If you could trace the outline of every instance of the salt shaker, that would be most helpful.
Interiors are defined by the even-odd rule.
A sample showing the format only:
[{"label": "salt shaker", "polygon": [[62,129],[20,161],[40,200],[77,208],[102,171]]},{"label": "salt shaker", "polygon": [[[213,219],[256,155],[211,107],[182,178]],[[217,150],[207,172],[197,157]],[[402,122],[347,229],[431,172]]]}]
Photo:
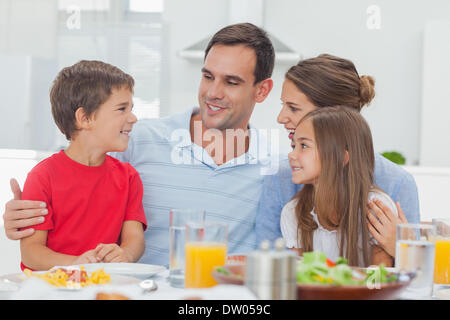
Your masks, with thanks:
[{"label": "salt shaker", "polygon": [[265,300],[287,300],[296,299],[296,257],[295,253],[289,250],[285,250],[285,244],[283,238],[278,238],[274,244],[275,250],[270,250],[270,241],[263,241],[260,245],[260,249],[249,254],[246,261],[246,274],[245,285],[259,298]]}]

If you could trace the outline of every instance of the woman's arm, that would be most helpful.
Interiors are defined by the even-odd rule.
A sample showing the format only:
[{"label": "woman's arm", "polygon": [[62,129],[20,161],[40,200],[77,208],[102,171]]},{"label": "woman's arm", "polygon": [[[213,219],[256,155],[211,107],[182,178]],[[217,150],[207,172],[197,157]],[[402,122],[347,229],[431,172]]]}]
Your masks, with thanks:
[{"label": "woman's arm", "polygon": [[394,263],[394,259],[382,248],[376,245],[372,245],[372,260],[371,264],[374,265],[379,265],[383,263],[385,267],[393,267]]},{"label": "woman's arm", "polygon": [[71,265],[76,260],[76,256],[61,254],[49,249],[46,245],[48,231],[44,230],[36,230],[31,236],[21,239],[20,244],[22,264],[30,268],[36,270],[47,270],[57,265]]},{"label": "woman's arm", "polygon": [[295,252],[298,256],[302,256],[303,254],[303,250],[300,248],[289,248],[289,250],[291,250]]},{"label": "woman's arm", "polygon": [[377,240],[380,246],[393,258],[395,258],[396,242],[396,225],[402,223],[408,223],[408,222],[398,202],[397,201],[396,206],[399,214],[398,218],[379,198],[369,203],[369,208],[375,213],[376,217],[368,210],[368,228],[373,237]]}]

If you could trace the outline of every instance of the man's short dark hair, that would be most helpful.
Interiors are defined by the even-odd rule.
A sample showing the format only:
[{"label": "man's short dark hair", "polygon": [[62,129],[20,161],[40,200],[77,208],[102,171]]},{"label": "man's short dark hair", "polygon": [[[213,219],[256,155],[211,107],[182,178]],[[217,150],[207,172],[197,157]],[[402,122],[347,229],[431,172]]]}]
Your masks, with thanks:
[{"label": "man's short dark hair", "polygon": [[256,83],[271,77],[274,67],[275,53],[272,43],[267,34],[264,30],[250,23],[241,23],[227,26],[218,31],[211,39],[206,49],[204,58],[206,58],[211,48],[215,45],[227,45],[231,46],[236,45],[242,45],[254,49],[256,56],[256,63],[254,73]]},{"label": "man's short dark hair", "polygon": [[50,92],[50,96],[52,113],[55,123],[69,141],[77,130],[75,123],[75,113],[78,108],[82,107],[89,118],[110,96],[113,89],[127,88],[133,93],[134,82],[133,78],[118,68],[109,64],[99,61],[87,61],[83,60],[71,66],[61,70],[54,81]]}]

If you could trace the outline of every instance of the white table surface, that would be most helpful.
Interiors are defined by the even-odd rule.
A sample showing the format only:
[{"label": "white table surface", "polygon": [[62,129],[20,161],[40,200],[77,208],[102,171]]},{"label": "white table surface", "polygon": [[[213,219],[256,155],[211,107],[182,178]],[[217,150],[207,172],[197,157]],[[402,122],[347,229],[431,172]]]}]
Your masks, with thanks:
[{"label": "white table surface", "polygon": [[158,286],[156,291],[145,294],[138,284],[142,279],[125,276],[120,276],[122,280],[128,280],[119,285],[93,285],[77,290],[71,290],[55,288],[41,279],[31,278],[24,281],[18,286],[11,283],[3,279],[13,279],[18,276],[25,277],[25,275],[15,274],[0,276],[0,299],[23,300],[88,300],[95,299],[98,292],[111,293],[116,293],[124,295],[131,299],[146,300],[180,300],[192,298],[200,298],[206,300],[252,300],[256,299],[255,295],[244,286],[232,285],[218,285],[210,288],[200,289],[184,289],[171,287],[167,279],[168,275],[168,269],[150,278],[155,280]]},{"label": "white table surface", "polygon": [[[0,299],[23,300],[94,300],[98,292],[111,293],[116,293],[124,295],[131,299],[144,300],[180,300],[192,298],[199,298],[205,300],[252,300],[257,299],[255,295],[244,286],[232,285],[218,285],[211,288],[201,289],[184,289],[171,287],[167,279],[169,272],[170,271],[166,270],[150,278],[155,280],[158,286],[158,290],[150,293],[144,293],[138,284],[142,279],[126,276],[120,276],[123,281],[120,285],[116,284],[102,285],[92,285],[79,290],[67,290],[55,288],[41,279],[33,278],[25,280],[19,285],[14,284],[3,279],[13,279],[19,276],[26,278],[25,274],[12,274],[0,276]],[[428,299],[409,292],[406,288],[399,297],[399,299],[416,300],[421,300]],[[450,300],[450,288],[447,293]]]}]

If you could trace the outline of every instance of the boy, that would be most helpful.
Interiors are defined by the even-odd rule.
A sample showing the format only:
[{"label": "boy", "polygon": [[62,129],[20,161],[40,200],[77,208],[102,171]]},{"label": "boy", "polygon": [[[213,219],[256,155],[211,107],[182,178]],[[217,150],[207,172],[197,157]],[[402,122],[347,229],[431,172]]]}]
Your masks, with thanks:
[{"label": "boy", "polygon": [[127,150],[130,130],[137,120],[132,111],[133,78],[112,65],[97,61],[81,61],[75,65],[63,69],[56,78],[50,92],[52,115],[58,127],[70,142],[69,147],[44,160],[34,167],[28,175],[24,187],[22,198],[29,200],[39,200],[47,203],[47,212],[44,223],[33,227],[37,230],[32,236],[21,240],[22,269],[47,270],[56,265],[68,265],[99,262],[136,262],[143,254],[145,245],[144,234],[146,227],[146,220],[142,204],[143,188],[141,180],[136,170],[127,163],[123,163],[107,155],[107,152]]}]

